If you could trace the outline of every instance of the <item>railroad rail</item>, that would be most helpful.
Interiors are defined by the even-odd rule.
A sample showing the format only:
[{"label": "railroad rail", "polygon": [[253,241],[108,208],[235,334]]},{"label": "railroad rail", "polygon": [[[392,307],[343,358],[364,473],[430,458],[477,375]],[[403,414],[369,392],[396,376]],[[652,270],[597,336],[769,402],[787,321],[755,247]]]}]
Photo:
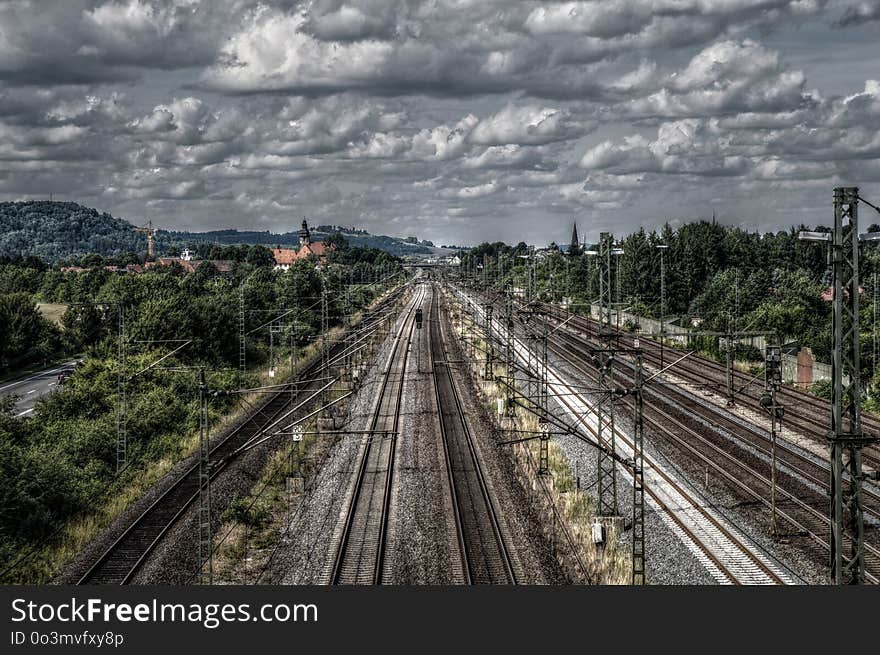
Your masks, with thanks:
[{"label": "railroad rail", "polygon": [[396,446],[406,368],[415,322],[415,309],[425,297],[424,287],[420,285],[407,307],[406,313],[392,344],[390,354],[384,369],[380,390],[373,408],[369,431],[361,450],[351,497],[345,516],[341,536],[336,549],[329,581],[333,584],[382,584]]},{"label": "railroad rail", "polygon": [[[790,584],[796,582],[795,578],[772,558],[768,557],[735,526],[725,518],[716,514],[707,503],[674,477],[650,454],[645,453],[645,489],[649,499],[672,523],[675,529],[693,548],[698,557],[718,581],[727,584]],[[551,394],[562,406],[573,421],[598,441],[594,405],[588,401],[581,385],[581,380],[593,378],[590,370],[582,364],[576,368],[579,375],[578,384],[569,383],[554,371],[548,370],[548,384]],[[631,460],[633,445],[628,435],[623,432],[618,424],[615,430],[619,453],[623,457]],[[518,340],[515,347],[518,357],[523,364],[527,363],[526,346]],[[494,330],[500,339],[506,339],[505,329],[495,325]],[[647,400],[645,406],[646,423],[650,420]],[[632,468],[627,467],[631,476]]]},{"label": "railroad rail", "polygon": [[[830,402],[807,392],[785,384],[777,394],[778,402],[786,407],[785,423],[789,428],[825,446],[830,428]],[[719,392],[726,388],[726,369],[723,364],[698,355],[694,355],[675,366],[675,375],[688,383],[712,389]],[[732,370],[735,399],[754,411],[765,413],[764,409],[759,403],[764,390],[761,381],[740,371]],[[646,362],[659,368],[661,360],[661,343],[652,338],[620,330],[618,335],[622,344],[630,348],[637,337]],[[594,319],[566,312],[564,320],[572,327],[591,337],[597,336],[597,323]],[[876,445],[863,449],[863,460],[867,466],[880,470],[880,450]],[[862,412],[862,425],[867,432],[880,435],[880,418]],[[561,316],[560,308],[543,303],[542,308],[552,316]],[[669,364],[669,355],[673,356],[677,349],[666,346],[664,363]]]},{"label": "railroad rail", "polygon": [[[699,401],[675,386],[658,384],[647,387],[645,397],[645,420],[655,437],[659,436],[692,459],[711,469],[716,476],[751,501],[770,506],[770,478],[765,468],[769,465],[760,457],[769,454],[769,437],[744,421],[738,420],[716,405]],[[786,522],[798,533],[808,537],[824,549],[829,549],[830,522],[827,516],[828,496],[820,476],[827,468],[778,440],[776,449],[782,465],[777,474],[777,516]],[[571,333],[564,329],[556,332],[551,340],[551,347],[581,374],[594,381],[599,379],[592,362],[591,349],[603,347],[600,343]],[[880,574],[880,548],[876,545],[877,530],[868,526],[866,530],[865,560],[868,580],[876,583]],[[880,517],[880,498],[870,489],[865,489],[866,508],[873,517]],[[624,383],[632,383],[632,362],[620,357],[619,375]],[[734,437],[724,437],[715,430],[694,427],[694,415]],[[618,402],[630,408],[631,399],[625,398]]]},{"label": "railroad rail", "polygon": [[[175,482],[129,524],[120,535],[98,558],[78,580],[79,585],[121,585],[128,584],[169,530],[199,496],[199,465],[197,461],[182,473]],[[273,394],[242,423],[211,446],[209,458],[214,464],[211,471],[212,479],[218,476],[234,458],[241,447],[279,419],[301,396],[315,387],[314,383],[304,385],[293,398],[287,390]],[[297,377],[303,381],[313,377],[322,364],[320,356],[316,356],[302,370]],[[402,289],[398,289],[379,303],[372,311],[373,317],[368,319],[365,327],[380,319],[375,314],[395,301]],[[333,351],[338,351],[342,344],[336,344]]]},{"label": "railroad rail", "polygon": [[[708,418],[714,428],[719,429],[734,437],[740,449],[745,446],[758,456],[751,460],[764,459],[769,466],[771,454],[771,438],[768,432],[712,403],[704,402],[685,389],[675,385],[658,384],[651,387],[649,395],[668,404]],[[780,476],[795,476],[799,485],[810,485],[814,490],[826,488],[829,474],[829,466],[817,456],[789,445],[782,439],[777,439],[776,448],[777,464],[781,469]],[[862,489],[866,515],[880,522],[880,494],[867,485]],[[567,350],[580,351],[581,359],[589,358],[589,352],[579,338],[564,331],[559,331],[558,343]],[[621,364],[632,369],[632,362],[621,358]],[[799,488],[798,495],[804,493]],[[595,342],[593,347],[600,347]]]},{"label": "railroad rail", "polygon": [[466,584],[515,584],[517,580],[512,556],[505,540],[495,503],[486,480],[479,452],[448,362],[448,353],[437,295],[432,285],[431,303],[429,317],[431,350],[434,386],[438,409],[438,416],[460,552]]}]

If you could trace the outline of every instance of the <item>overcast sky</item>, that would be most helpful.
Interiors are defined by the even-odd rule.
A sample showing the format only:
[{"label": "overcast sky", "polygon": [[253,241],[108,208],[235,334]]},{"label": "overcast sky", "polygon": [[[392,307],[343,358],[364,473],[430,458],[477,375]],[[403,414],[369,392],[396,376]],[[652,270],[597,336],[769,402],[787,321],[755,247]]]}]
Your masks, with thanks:
[{"label": "overcast sky", "polygon": [[[574,220],[589,239],[602,230],[623,232],[717,214],[719,221],[764,230],[829,222],[833,186],[860,185],[866,198],[880,204],[880,0],[610,0],[574,2],[467,0],[400,1],[78,0],[0,2],[0,199],[54,198],[81,202],[137,223],[149,219],[165,229],[295,229],[304,214],[313,223],[353,224],[379,234],[414,235],[441,243],[474,243],[484,240],[567,242]],[[865,207],[863,223],[876,220]]]}]

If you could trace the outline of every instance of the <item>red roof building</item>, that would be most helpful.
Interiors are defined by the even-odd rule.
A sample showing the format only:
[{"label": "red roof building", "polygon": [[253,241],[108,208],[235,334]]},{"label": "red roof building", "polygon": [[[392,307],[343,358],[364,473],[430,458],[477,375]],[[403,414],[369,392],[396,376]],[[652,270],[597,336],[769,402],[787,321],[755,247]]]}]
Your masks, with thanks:
[{"label": "red roof building", "polygon": [[334,249],[332,245],[328,245],[323,242],[306,242],[297,250],[286,248],[275,248],[271,250],[276,261],[275,270],[288,270],[295,261],[302,260],[306,260],[311,256],[317,258],[319,261],[324,259],[329,251]]},{"label": "red roof building", "polygon": [[276,263],[275,268],[277,270],[288,270],[292,264],[297,260],[297,250],[286,248],[274,248],[272,251]]},{"label": "red roof building", "polygon": [[326,256],[328,248],[324,242],[307,243],[301,247],[297,257],[304,258],[312,255],[320,259]]}]

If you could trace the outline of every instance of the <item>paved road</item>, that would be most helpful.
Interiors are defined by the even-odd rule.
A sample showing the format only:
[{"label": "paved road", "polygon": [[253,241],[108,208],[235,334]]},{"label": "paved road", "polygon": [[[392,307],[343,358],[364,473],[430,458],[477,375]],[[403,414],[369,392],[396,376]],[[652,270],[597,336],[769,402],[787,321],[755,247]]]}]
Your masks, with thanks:
[{"label": "paved road", "polygon": [[76,360],[71,360],[39,372],[33,373],[23,378],[0,385],[0,396],[7,395],[18,395],[19,399],[16,403],[14,415],[18,417],[24,417],[33,412],[35,402],[37,398],[50,392],[57,388],[57,376],[63,370],[75,367]]}]

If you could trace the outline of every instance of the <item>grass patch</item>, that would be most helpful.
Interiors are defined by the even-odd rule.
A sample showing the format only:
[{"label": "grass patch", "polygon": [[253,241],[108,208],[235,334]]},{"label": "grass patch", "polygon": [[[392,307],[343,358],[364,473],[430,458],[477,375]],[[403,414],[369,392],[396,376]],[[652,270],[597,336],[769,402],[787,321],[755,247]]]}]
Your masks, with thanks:
[{"label": "grass patch", "polygon": [[62,317],[67,310],[68,306],[67,304],[52,303],[37,303],[37,309],[45,319],[55,324],[60,326]]}]

